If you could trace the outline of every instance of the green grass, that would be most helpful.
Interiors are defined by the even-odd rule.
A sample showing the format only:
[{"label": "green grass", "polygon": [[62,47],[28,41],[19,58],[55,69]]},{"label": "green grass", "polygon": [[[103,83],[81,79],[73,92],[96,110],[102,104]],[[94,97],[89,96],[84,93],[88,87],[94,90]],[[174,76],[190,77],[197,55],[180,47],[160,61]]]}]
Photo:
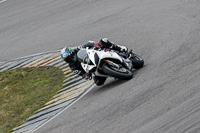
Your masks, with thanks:
[{"label": "green grass", "polygon": [[60,88],[61,90],[62,83],[64,79],[64,75],[60,69],[52,67],[40,67],[38,68],[26,68],[22,69],[22,68],[18,69],[5,71],[0,73],[0,133],[5,133],[9,132],[14,128],[18,126],[23,123],[25,122],[23,121],[32,115],[33,115],[35,111],[43,107],[45,103],[49,101],[56,93]]}]

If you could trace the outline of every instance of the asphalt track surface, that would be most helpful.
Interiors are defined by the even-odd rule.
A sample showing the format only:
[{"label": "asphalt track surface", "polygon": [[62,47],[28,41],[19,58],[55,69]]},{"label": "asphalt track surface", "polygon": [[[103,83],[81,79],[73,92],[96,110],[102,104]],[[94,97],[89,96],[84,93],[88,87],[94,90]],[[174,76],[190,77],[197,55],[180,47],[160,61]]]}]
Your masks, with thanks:
[{"label": "asphalt track surface", "polygon": [[86,43],[88,39],[98,41],[101,37],[106,37],[114,42],[125,45],[144,58],[145,62],[145,66],[141,69],[135,72],[133,79],[126,81],[110,79],[106,82],[105,86],[100,87],[96,87],[78,102],[36,131],[36,133],[79,133],[92,133],[96,132],[115,133],[200,133],[200,127],[200,53],[200,0],[100,0],[84,0],[80,1],[72,0],[8,0],[0,4],[0,61],[57,49],[66,45],[73,46]]}]

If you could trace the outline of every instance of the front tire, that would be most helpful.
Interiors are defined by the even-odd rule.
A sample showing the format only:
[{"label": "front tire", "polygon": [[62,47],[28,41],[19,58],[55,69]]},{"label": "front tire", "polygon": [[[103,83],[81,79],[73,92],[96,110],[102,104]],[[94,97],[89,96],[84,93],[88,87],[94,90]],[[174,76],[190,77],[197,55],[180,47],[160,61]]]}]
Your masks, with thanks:
[{"label": "front tire", "polygon": [[108,77],[102,77],[97,76],[93,77],[93,79],[96,85],[99,86],[103,85],[105,82],[107,78]]},{"label": "front tire", "polygon": [[[117,69],[107,65],[108,64],[106,64],[102,66],[102,69],[105,74],[112,76],[116,78],[128,80],[132,78],[133,77],[133,73],[129,70],[123,67],[118,70]],[[119,70],[122,69],[124,70]]]}]

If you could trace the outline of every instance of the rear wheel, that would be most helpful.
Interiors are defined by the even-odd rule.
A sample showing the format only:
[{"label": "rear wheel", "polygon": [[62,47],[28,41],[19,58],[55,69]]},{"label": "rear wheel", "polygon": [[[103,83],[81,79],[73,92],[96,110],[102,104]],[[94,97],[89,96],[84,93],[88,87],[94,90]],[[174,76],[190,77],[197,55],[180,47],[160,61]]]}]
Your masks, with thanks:
[{"label": "rear wheel", "polygon": [[115,77],[121,79],[129,80],[130,79],[133,77],[133,73],[129,70],[123,67],[119,68],[120,69],[110,66],[109,66],[106,64],[102,66],[102,69],[105,74]]},{"label": "rear wheel", "polygon": [[130,58],[131,62],[132,60],[133,68],[138,69],[142,68],[144,65],[144,61],[140,56],[133,53],[132,52],[132,56]]}]

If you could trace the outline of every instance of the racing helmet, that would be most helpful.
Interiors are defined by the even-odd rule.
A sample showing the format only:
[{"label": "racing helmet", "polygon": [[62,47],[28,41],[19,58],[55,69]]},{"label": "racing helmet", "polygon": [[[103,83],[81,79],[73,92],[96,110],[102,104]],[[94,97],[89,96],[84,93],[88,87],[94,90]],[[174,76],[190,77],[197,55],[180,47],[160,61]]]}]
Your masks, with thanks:
[{"label": "racing helmet", "polygon": [[68,47],[64,47],[61,51],[61,58],[65,61],[70,64],[74,64],[75,63],[77,59],[76,54],[74,50],[74,49]]}]

